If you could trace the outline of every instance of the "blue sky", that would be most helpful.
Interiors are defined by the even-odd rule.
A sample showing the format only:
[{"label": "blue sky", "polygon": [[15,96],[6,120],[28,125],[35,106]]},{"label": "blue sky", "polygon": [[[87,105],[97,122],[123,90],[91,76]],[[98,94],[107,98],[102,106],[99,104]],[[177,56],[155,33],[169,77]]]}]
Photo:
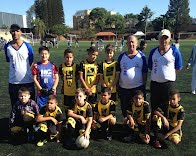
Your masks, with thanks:
[{"label": "blue sky", "polygon": [[[88,9],[92,9],[96,7],[102,7],[106,8],[106,10],[110,11],[114,11],[124,15],[128,13],[132,13],[137,14],[141,12],[142,9],[146,4],[154,13],[153,19],[154,18],[162,14],[165,14],[168,9],[169,1],[169,0],[117,0],[67,0],[62,0],[63,2],[65,16],[65,20],[67,25],[72,26],[72,17],[75,13],[76,11],[81,10]],[[24,15],[26,14],[26,12],[34,2],[34,0],[18,0],[20,1],[14,0],[2,0],[0,6],[0,11],[2,12],[6,12]],[[196,4],[196,0],[190,0],[190,16],[195,18],[196,16],[196,10],[195,8]]]}]

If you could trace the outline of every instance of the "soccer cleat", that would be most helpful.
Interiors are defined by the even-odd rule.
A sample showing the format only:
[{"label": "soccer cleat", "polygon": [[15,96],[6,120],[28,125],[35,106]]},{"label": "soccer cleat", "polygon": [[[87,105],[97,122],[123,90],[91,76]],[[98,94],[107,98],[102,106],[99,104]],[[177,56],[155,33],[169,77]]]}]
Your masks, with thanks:
[{"label": "soccer cleat", "polygon": [[153,145],[154,148],[161,148],[162,147],[159,141],[157,140],[156,140]]},{"label": "soccer cleat", "polygon": [[108,135],[106,139],[109,141],[113,140],[112,139],[112,135]]},{"label": "soccer cleat", "polygon": [[191,94],[196,95],[196,91],[192,91]]},{"label": "soccer cleat", "polygon": [[45,138],[42,142],[41,139],[37,144],[38,147],[40,147],[44,145],[46,142],[47,144],[47,140]]}]

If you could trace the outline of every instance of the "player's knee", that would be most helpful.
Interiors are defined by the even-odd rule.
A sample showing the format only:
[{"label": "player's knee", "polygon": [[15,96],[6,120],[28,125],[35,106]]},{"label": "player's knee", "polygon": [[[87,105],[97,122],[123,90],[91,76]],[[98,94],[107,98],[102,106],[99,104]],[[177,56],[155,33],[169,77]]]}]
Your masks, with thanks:
[{"label": "player's knee", "polygon": [[171,140],[172,142],[172,143],[176,144],[176,145],[180,143],[180,140],[179,139],[175,139],[175,138]]},{"label": "player's knee", "polygon": [[109,122],[110,125],[115,125],[116,123],[116,118],[114,117],[110,119]]},{"label": "player's knee", "polygon": [[17,126],[13,126],[15,127],[10,128],[10,132],[13,134],[16,134],[22,131],[22,127]]}]

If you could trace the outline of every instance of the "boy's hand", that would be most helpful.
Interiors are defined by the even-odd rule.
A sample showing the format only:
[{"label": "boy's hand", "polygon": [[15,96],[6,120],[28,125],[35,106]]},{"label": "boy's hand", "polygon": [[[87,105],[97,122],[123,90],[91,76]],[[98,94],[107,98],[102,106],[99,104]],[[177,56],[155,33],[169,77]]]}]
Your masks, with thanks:
[{"label": "boy's hand", "polygon": [[99,120],[101,123],[105,121],[105,118],[104,117],[100,117]]},{"label": "boy's hand", "polygon": [[85,138],[89,140],[90,138],[89,132],[85,131],[83,134]]},{"label": "boy's hand", "polygon": [[58,124],[58,122],[55,118],[51,117],[51,121],[56,125]]},{"label": "boy's hand", "polygon": [[80,116],[80,121],[81,119],[82,124],[86,124],[86,119],[82,116]]}]

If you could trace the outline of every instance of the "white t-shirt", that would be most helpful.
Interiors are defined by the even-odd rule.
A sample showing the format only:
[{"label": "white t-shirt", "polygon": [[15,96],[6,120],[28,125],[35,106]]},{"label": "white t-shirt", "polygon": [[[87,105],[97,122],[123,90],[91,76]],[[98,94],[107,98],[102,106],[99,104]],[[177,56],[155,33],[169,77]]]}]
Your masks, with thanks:
[{"label": "white t-shirt", "polygon": [[130,89],[138,87],[142,85],[143,85],[143,73],[147,73],[147,67],[145,55],[141,52],[138,52],[136,56],[132,58],[129,57],[126,52],[125,52],[121,54],[118,59],[118,62],[120,66],[120,75],[119,84],[121,88]]},{"label": "white t-shirt", "polygon": [[33,82],[33,78],[30,66],[31,63],[32,65],[33,59],[33,50],[30,44],[29,44],[25,42],[20,46],[18,50],[17,50],[12,46],[10,42],[8,43],[7,43],[5,47],[6,61],[9,62],[10,62],[9,69],[9,83],[14,84],[20,84],[31,83]]},{"label": "white t-shirt", "polygon": [[169,81],[175,81],[176,79],[176,70],[180,70],[182,67],[182,59],[180,51],[176,48],[171,46],[168,51],[161,55],[158,48],[155,48],[151,50],[148,61],[148,66],[151,70],[151,80],[154,81],[161,83],[163,83]]}]

